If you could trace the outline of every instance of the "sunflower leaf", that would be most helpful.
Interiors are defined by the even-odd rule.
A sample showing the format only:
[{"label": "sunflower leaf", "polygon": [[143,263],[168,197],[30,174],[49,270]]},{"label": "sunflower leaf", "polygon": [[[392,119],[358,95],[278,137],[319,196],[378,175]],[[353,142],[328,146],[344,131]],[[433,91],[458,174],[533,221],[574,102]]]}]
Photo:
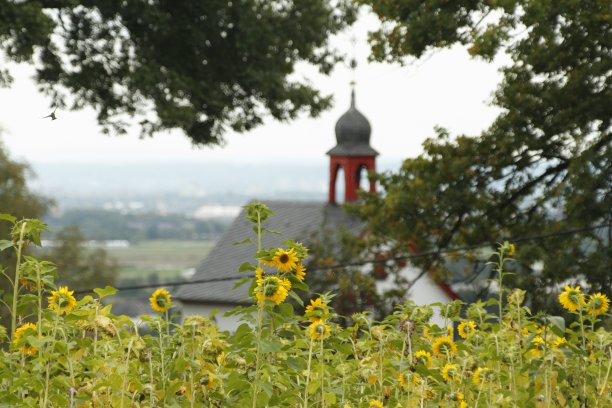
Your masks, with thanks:
[{"label": "sunflower leaf", "polygon": [[302,300],[294,291],[290,291],[289,294],[289,296],[295,300],[299,305],[303,307],[304,305],[304,304]]},{"label": "sunflower leaf", "polygon": [[5,214],[3,213],[1,214],[0,215],[0,220],[5,220],[10,222],[14,224],[17,218],[9,214]]},{"label": "sunflower leaf", "polygon": [[13,242],[9,240],[0,240],[0,252],[4,250],[13,246]]},{"label": "sunflower leaf", "polygon": [[105,297],[115,295],[118,291],[118,290],[110,286],[106,286],[105,288],[95,288],[94,291],[99,297],[101,299]]},{"label": "sunflower leaf", "polygon": [[248,262],[245,262],[241,264],[238,271],[241,272],[250,271],[254,271],[256,270],[256,266]]},{"label": "sunflower leaf", "polygon": [[253,242],[251,238],[247,238],[241,241],[237,241],[232,243],[233,246],[242,245],[242,244],[251,243]]}]

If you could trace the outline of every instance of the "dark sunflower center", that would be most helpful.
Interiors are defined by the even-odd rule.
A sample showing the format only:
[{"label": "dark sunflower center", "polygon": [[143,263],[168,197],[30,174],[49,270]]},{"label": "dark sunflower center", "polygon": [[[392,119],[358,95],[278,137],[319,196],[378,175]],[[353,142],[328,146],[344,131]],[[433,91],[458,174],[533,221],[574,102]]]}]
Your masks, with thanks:
[{"label": "dark sunflower center", "polygon": [[279,258],[279,262],[284,264],[289,262],[289,256],[286,254],[281,254]]},{"label": "dark sunflower center", "polygon": [[158,306],[163,307],[166,305],[166,301],[165,297],[161,296],[159,297],[157,297],[156,302]]}]

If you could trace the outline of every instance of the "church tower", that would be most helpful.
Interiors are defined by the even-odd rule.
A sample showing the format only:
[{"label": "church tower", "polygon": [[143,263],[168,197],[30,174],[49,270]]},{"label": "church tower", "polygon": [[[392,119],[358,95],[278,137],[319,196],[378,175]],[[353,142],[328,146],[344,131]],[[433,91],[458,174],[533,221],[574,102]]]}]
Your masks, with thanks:
[{"label": "church tower", "polygon": [[[354,87],[351,91],[351,102],[349,110],[340,117],[335,126],[337,145],[326,153],[330,156],[330,171],[328,204],[336,204],[336,188],[338,172],[341,168],[344,173],[345,194],[344,202],[355,201],[358,197],[357,192],[359,188],[361,173],[364,169],[369,172],[375,172],[375,159],[378,154],[370,145],[371,126],[365,116],[355,108],[355,92]],[[375,182],[370,178],[369,183],[369,192],[375,192]]]}]

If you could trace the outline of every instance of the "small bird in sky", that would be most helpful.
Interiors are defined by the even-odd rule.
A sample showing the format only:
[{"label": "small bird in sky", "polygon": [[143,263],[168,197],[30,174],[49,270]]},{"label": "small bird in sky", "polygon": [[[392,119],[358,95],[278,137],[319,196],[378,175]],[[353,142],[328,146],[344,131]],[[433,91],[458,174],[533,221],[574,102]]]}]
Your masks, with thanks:
[{"label": "small bird in sky", "polygon": [[57,108],[56,106],[53,111],[54,112],[52,112],[48,115],[43,117],[43,119],[46,118],[51,118],[51,120],[56,120],[57,118],[55,113]]}]

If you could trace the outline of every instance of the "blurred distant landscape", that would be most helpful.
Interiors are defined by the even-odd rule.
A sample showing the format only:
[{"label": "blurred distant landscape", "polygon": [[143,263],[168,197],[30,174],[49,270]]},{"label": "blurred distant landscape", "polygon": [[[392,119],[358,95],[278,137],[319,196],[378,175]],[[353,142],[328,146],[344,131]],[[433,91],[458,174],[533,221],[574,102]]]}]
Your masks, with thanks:
[{"label": "blurred distant landscape", "polygon": [[[182,281],[190,276],[206,256],[216,240],[240,211],[241,206],[252,200],[284,200],[323,201],[327,199],[328,163],[325,156],[319,161],[290,164],[159,163],[113,164],[69,163],[30,163],[34,174],[29,183],[32,190],[55,201],[44,221],[50,226],[43,246],[54,246],[54,233],[65,227],[77,225],[87,239],[87,248],[93,249],[102,247],[118,264],[117,286],[154,285]],[[113,300],[115,312],[136,315],[147,312],[148,288],[136,291],[124,291]],[[399,166],[400,160],[379,163],[378,171],[396,170]],[[340,182],[338,194],[342,194],[343,187]]]}]

